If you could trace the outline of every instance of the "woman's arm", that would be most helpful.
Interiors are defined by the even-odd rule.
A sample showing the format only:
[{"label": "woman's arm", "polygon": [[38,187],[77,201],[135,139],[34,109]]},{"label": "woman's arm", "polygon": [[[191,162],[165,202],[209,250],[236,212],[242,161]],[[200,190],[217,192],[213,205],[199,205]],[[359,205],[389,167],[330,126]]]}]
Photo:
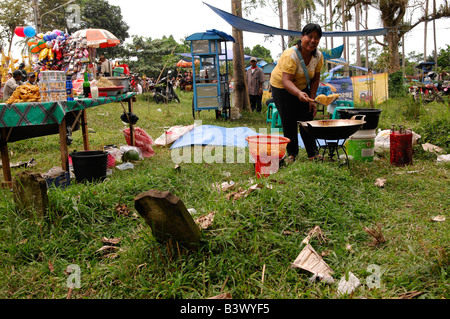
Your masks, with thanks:
[{"label": "woman's arm", "polygon": [[[315,73],[314,77],[311,79],[310,88],[310,97],[314,102],[315,96],[316,98],[317,91],[320,81],[320,73]],[[314,117],[316,116],[317,111],[317,107],[315,103],[311,103],[311,100],[309,104],[310,112],[312,112]]]},{"label": "woman's arm", "polygon": [[[297,88],[293,82],[294,76],[295,75],[291,74],[283,72],[282,75],[282,82],[285,89],[291,94],[297,97],[300,101],[307,102],[313,102],[314,100],[309,97],[306,93]],[[317,92],[318,82],[317,84],[316,90]]]}]

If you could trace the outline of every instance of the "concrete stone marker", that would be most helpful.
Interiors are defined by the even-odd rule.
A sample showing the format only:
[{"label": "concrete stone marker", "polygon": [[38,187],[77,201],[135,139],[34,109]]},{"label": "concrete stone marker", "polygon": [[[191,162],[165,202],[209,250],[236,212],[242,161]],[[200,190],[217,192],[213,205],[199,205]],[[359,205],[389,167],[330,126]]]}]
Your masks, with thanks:
[{"label": "concrete stone marker", "polygon": [[147,224],[151,227],[153,235],[159,243],[163,243],[167,241],[171,238],[187,248],[192,249],[197,249],[199,245],[201,237],[201,231],[186,208],[182,200],[168,191],[161,191],[153,189],[140,194],[134,199],[135,207],[138,212],[145,220]]},{"label": "concrete stone marker", "polygon": [[47,214],[48,204],[47,187],[45,179],[40,175],[42,174],[29,171],[24,171],[17,174],[13,181],[13,196],[17,209],[29,213],[35,212],[38,217],[43,217]]}]

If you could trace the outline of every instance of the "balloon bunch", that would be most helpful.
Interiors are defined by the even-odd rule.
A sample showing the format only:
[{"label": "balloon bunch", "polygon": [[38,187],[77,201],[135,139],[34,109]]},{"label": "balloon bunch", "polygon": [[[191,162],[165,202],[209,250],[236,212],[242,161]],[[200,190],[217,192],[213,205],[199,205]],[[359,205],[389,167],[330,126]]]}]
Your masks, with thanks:
[{"label": "balloon bunch", "polygon": [[70,37],[69,35],[59,30],[54,30],[44,33],[40,33],[36,35],[33,39],[27,42],[31,53],[35,54],[35,69],[43,69],[60,70],[63,63],[64,55],[64,50],[66,43]]},{"label": "balloon bunch", "polygon": [[20,37],[32,37],[36,35],[36,30],[31,26],[21,27],[23,26],[19,26],[15,28],[15,34]]}]

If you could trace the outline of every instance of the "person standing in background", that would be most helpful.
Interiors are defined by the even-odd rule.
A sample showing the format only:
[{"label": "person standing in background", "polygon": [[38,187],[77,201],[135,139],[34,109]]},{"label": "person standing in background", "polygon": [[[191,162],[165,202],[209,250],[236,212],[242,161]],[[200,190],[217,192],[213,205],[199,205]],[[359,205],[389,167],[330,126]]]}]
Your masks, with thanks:
[{"label": "person standing in background", "polygon": [[108,77],[112,75],[112,67],[110,61],[106,59],[104,55],[101,55],[100,58],[100,65],[101,63],[100,69],[100,73],[104,75],[102,76]]},{"label": "person standing in background", "polygon": [[250,60],[251,66],[246,73],[248,89],[252,112],[256,110],[256,112],[261,113],[262,105],[262,101],[263,87],[262,87],[264,80],[264,74],[261,68],[256,64],[257,60],[254,56]]},{"label": "person standing in background", "polygon": [[19,66],[19,70],[20,70],[22,74],[22,78],[21,81],[23,82],[27,81],[27,73],[25,69],[24,70],[25,66],[25,63],[21,62]]}]

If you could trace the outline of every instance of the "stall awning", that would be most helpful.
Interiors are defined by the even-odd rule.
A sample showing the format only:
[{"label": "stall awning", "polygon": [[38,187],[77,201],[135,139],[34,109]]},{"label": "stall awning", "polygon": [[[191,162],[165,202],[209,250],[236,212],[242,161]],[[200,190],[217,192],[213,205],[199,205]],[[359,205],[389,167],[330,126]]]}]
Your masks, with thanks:
[{"label": "stall awning", "polygon": [[[260,23],[254,22],[234,15],[212,6],[204,2],[207,6],[211,9],[228,23],[238,30],[249,32],[276,35],[290,36],[297,37],[301,36],[301,31],[297,31],[282,29],[265,25]],[[354,31],[324,31],[322,36],[329,37],[338,37],[361,36],[373,36],[384,35],[388,33],[388,28],[377,28],[379,29],[374,29]]]}]

